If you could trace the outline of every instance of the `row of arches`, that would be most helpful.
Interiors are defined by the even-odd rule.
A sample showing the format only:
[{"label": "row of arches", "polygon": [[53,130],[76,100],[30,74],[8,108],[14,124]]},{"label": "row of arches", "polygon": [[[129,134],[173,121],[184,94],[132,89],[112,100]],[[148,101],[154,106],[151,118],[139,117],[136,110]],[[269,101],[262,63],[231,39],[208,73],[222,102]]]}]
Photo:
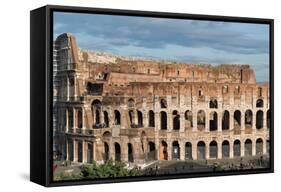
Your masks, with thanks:
[{"label": "row of arches", "polygon": [[[176,160],[180,160],[184,156],[184,160],[190,160],[219,159],[219,153],[221,153],[220,158],[227,158],[258,155],[263,155],[269,152],[269,140],[265,141],[261,138],[257,138],[254,142],[250,139],[246,139],[243,143],[237,139],[230,144],[230,141],[224,140],[219,148],[217,141],[213,140],[208,145],[203,141],[198,141],[195,147],[193,146],[191,142],[187,142],[182,146],[180,145],[178,141],[172,141],[170,149],[166,141],[161,141],[159,148],[159,157],[157,157],[157,149],[155,143],[150,140],[147,144],[147,150],[144,156],[138,155],[138,157],[148,161],[155,160],[170,160],[168,159]],[[104,161],[108,161],[111,158],[117,161],[121,161],[134,162],[135,158],[135,151],[134,147],[132,143],[127,143],[127,148],[122,146],[117,142],[112,143],[112,149],[110,146],[110,142],[104,141],[103,146],[103,150],[102,157]],[[76,161],[81,162],[93,163],[93,153],[94,152],[93,143],[86,143],[85,145],[86,149],[83,150],[83,142],[78,140],[77,144],[77,148]],[[74,153],[75,147],[73,146],[73,142],[69,142],[67,152],[68,160],[74,161]],[[86,161],[84,158],[84,153],[88,153],[86,155]],[[193,149],[196,154],[195,158],[194,156]],[[182,156],[180,152],[185,152]],[[180,147],[184,147],[183,151]],[[255,145],[252,143],[255,142]],[[255,150],[252,148],[255,147]]]},{"label": "row of arches", "polygon": [[[96,100],[93,101],[91,107],[92,111],[93,123],[93,128],[105,128],[109,127],[110,120],[109,115],[109,114],[105,109],[104,111],[102,105],[101,101],[96,99]],[[114,110],[113,113],[113,125],[121,125],[121,114],[119,110]]]},{"label": "row of arches", "polygon": [[[75,159],[75,148],[72,141],[68,141],[67,147],[68,145],[67,152],[67,159],[71,161],[83,162],[92,163],[93,161],[93,154],[94,152],[93,143],[87,143],[86,147],[87,147],[85,152],[83,149],[83,143],[82,141],[78,141],[77,144],[77,159]],[[87,158],[86,160],[82,159],[84,158],[84,153],[87,153]]]},{"label": "row of arches", "polygon": [[[83,126],[83,115],[82,108],[67,108],[66,111],[65,126],[67,129],[72,128],[82,128]],[[77,119],[77,121],[74,120]]]},{"label": "row of arches", "polygon": [[[120,144],[118,142],[114,142],[114,160],[117,161],[121,161],[121,149],[122,151]],[[134,162],[134,152],[133,145],[130,143],[128,143],[127,146],[127,157],[129,157],[125,160],[129,162]],[[111,153],[109,145],[107,142],[104,142],[104,148],[103,159],[104,161],[108,161],[110,158],[111,157],[110,154]]]},{"label": "row of arches", "polygon": [[[206,114],[204,110],[199,110],[197,113],[197,126],[198,130],[203,130],[206,128],[206,124],[208,123],[210,131],[214,131],[218,129],[218,124],[221,123],[222,129],[222,130],[226,130],[230,129],[230,121],[231,115],[229,111],[225,110],[222,115],[221,122],[218,121],[218,113],[214,111],[212,111],[209,115],[209,122],[206,122]],[[258,110],[256,114],[255,120],[256,120],[255,126],[258,130],[264,127],[264,113],[262,110]],[[246,110],[244,117],[245,128],[252,128],[253,126],[253,112],[250,110]],[[241,128],[241,117],[242,119],[241,111],[237,110],[233,112],[233,127],[236,128]],[[167,129],[167,112],[161,110],[160,115],[160,128],[164,130]],[[172,116],[173,114],[172,120],[173,118],[173,129],[175,130],[179,129],[180,125],[180,117],[177,111],[173,111]],[[186,111],[185,114],[185,119],[188,127],[193,127],[193,116],[191,111]],[[270,116],[270,110],[268,110],[266,114],[266,120],[267,128],[269,128]]]},{"label": "row of arches", "polygon": [[[222,122],[218,122],[218,116],[217,112],[213,111],[209,114],[209,122],[206,122],[206,114],[204,110],[199,110],[197,113],[197,126],[198,130],[203,130],[206,128],[206,124],[209,123],[210,131],[214,131],[218,129],[218,124],[221,123],[222,130],[226,130],[230,129],[230,121],[231,115],[229,111],[225,110],[222,115],[221,121]],[[71,128],[75,127],[82,128],[83,126],[83,113],[81,108],[75,110],[71,109],[67,109],[66,126]],[[110,119],[107,111],[102,111],[96,107],[93,119],[94,119],[93,128],[103,128],[109,127],[109,123]],[[138,109],[136,114],[132,109],[128,113],[129,118],[131,127],[143,127],[144,125],[143,120],[144,122],[143,113],[140,111]],[[270,126],[270,109],[266,113],[266,119],[264,119],[264,111],[260,110],[256,112],[255,121],[255,126],[258,130],[264,127],[264,121],[266,121],[266,127],[269,128]],[[244,116],[244,122],[245,128],[253,128],[253,112],[250,110],[246,110]],[[241,129],[242,112],[236,109],[233,114],[233,127],[237,129],[237,128]],[[178,131],[180,128],[180,113],[175,109],[172,113],[173,129]],[[168,117],[167,112],[161,110],[160,115],[160,128],[165,131],[168,127]],[[193,127],[193,116],[192,111],[188,110],[184,113],[185,127]],[[151,110],[149,110],[148,115],[148,127],[155,127],[155,113]],[[121,114],[118,110],[114,110],[114,117],[113,125],[121,126]],[[77,121],[75,126],[74,116],[77,115]],[[134,116],[137,115],[137,118]]]},{"label": "row of arches", "polygon": [[[221,124],[223,130],[228,130],[230,127],[230,118],[234,117],[233,125],[231,125],[235,128],[241,128],[242,114],[240,110],[235,110],[233,114],[232,114],[227,110],[224,111],[221,118],[221,122],[218,122],[218,114],[216,111],[212,111],[209,115],[208,120],[210,122],[206,122],[206,112],[203,110],[199,110],[197,113],[197,124],[198,130],[203,130],[206,128],[206,124],[208,123],[209,127],[211,131],[218,129],[218,125]],[[129,126],[133,128],[143,127],[145,125],[149,127],[155,127],[155,114],[153,110],[149,110],[147,115],[148,119],[144,118],[143,111],[130,109],[128,112]],[[245,128],[251,128],[256,125],[257,130],[264,127],[264,122],[266,119],[266,124],[269,129],[270,114],[269,109],[266,114],[266,118],[264,118],[264,113],[261,109],[257,111],[254,118],[252,110],[248,109],[243,115],[244,120]],[[106,110],[102,110],[102,105],[100,100],[94,100],[92,104],[93,122],[93,128],[105,127],[109,127],[109,122],[110,120],[108,112]],[[180,124],[184,122],[180,122],[180,113],[175,109],[172,113],[173,129],[176,130],[180,129]],[[185,127],[193,127],[194,122],[193,119],[193,115],[192,111],[188,110],[184,113]],[[166,111],[160,111],[160,128],[164,130],[168,128],[167,120],[168,116]],[[121,114],[119,110],[114,110],[113,117],[113,125],[121,125]],[[217,104],[217,100],[212,100],[212,103],[210,103],[210,107],[214,108]],[[163,101],[160,104],[164,106],[167,103]],[[253,121],[255,117],[255,124],[253,126]],[[82,120],[82,115],[80,115],[80,116]],[[144,121],[149,121],[145,123]],[[71,113],[68,115],[71,116]]]},{"label": "row of arches", "polygon": [[[184,157],[186,160],[190,160],[194,159],[192,151],[196,150],[197,158],[199,160],[207,159],[207,155],[208,153],[208,158],[213,159],[217,159],[218,157],[219,150],[218,143],[214,140],[210,142],[208,147],[209,151],[207,151],[207,147],[205,142],[200,140],[197,144],[196,149],[193,148],[192,143],[190,142],[186,142],[185,144]],[[253,144],[251,139],[249,139],[245,140],[244,145],[244,154],[242,154],[242,145],[241,143],[238,139],[233,142],[232,148],[233,146],[232,152],[233,150],[233,157],[249,156],[253,156]],[[262,138],[258,138],[255,142],[255,153],[254,155],[262,155],[266,153],[269,153],[269,141],[266,142],[266,151],[264,151],[263,145],[265,145]],[[228,140],[224,140],[221,145],[221,157],[224,158],[230,158],[230,154],[231,150],[230,147],[230,143]],[[172,142],[171,155],[172,155],[171,159],[176,160],[180,159],[180,151],[181,153],[180,146],[177,140]],[[168,144],[164,141],[161,142],[160,151],[160,160],[168,160]]]}]

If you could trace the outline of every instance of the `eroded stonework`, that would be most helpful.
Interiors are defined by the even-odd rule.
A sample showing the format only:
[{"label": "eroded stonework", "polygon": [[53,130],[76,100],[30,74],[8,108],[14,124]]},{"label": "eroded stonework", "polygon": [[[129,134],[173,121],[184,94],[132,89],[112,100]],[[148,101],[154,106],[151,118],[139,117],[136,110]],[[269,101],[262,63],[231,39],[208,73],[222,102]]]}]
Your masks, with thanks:
[{"label": "eroded stonework", "polygon": [[217,66],[193,64],[132,58],[82,50],[77,47],[75,37],[67,33],[61,35],[56,39],[55,43],[57,70],[54,79],[56,84],[54,92],[56,100],[56,134],[55,141],[64,158],[76,162],[103,162],[110,159],[140,164],[155,160],[188,159],[196,160],[205,159],[219,159],[268,154],[269,148],[270,97],[268,83],[256,83],[255,72],[247,65],[221,65]]}]

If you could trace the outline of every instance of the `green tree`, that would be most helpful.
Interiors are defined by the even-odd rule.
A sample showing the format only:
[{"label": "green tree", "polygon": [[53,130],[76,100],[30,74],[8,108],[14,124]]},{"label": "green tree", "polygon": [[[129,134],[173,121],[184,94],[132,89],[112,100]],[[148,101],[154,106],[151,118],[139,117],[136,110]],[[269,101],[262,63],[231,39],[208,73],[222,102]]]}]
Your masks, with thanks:
[{"label": "green tree", "polygon": [[106,163],[99,165],[94,161],[93,164],[87,164],[82,166],[81,169],[81,174],[83,178],[88,178],[92,179],[103,178],[122,177],[129,176],[139,176],[142,174],[140,170],[137,168],[136,167],[131,169],[126,168],[126,164],[122,162],[109,160]]}]

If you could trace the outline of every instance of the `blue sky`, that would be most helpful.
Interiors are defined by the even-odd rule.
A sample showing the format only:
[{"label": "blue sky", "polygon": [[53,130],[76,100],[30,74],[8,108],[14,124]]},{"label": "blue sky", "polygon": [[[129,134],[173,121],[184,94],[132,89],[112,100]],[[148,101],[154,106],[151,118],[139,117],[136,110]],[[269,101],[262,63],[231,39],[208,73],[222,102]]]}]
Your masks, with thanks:
[{"label": "blue sky", "polygon": [[76,36],[78,46],[84,49],[98,50],[126,56],[136,56],[149,58],[175,60],[191,63],[230,64],[249,64],[256,71],[256,78],[258,82],[269,82],[269,25],[263,24],[255,24],[226,22],[185,20],[143,17],[118,16],[91,14],[54,12],[54,37],[62,33],[69,32]]}]

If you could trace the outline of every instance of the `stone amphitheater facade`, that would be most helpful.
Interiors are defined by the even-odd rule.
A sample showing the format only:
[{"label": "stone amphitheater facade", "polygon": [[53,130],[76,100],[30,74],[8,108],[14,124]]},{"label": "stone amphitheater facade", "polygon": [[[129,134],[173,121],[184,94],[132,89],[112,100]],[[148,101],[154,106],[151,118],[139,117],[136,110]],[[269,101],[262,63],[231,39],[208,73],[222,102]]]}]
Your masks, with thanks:
[{"label": "stone amphitheater facade", "polygon": [[54,96],[56,100],[54,120],[55,118],[54,143],[65,159],[76,162],[90,163],[94,160],[101,163],[109,159],[140,164],[155,160],[187,160],[219,159],[261,155],[266,155],[269,151],[270,107],[269,83],[256,83],[255,72],[247,65],[222,65],[216,66],[184,63],[115,56],[108,54],[88,51],[79,49],[74,36],[68,33],[59,35],[54,43],[54,60],[57,64],[54,79]]}]

